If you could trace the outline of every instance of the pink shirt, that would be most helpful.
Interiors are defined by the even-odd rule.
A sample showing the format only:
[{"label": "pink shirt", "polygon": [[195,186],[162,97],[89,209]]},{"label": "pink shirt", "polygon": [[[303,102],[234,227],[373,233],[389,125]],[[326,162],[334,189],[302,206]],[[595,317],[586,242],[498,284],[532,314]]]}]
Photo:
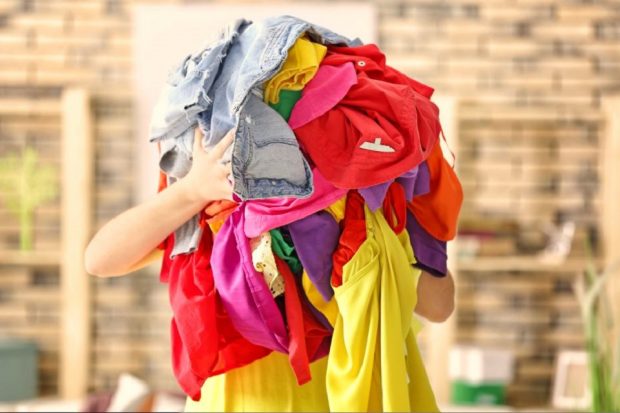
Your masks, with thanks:
[{"label": "pink shirt", "polygon": [[314,190],[310,197],[304,198],[296,198],[292,197],[284,198],[273,198],[257,200],[251,200],[245,201],[245,214],[244,231],[246,236],[250,238],[257,237],[262,233],[298,220],[323,209],[327,207],[342,197],[347,193],[347,189],[340,189],[335,187],[325,179],[317,169],[312,169]]},{"label": "pink shirt", "polygon": [[321,116],[330,110],[342,100],[352,86],[357,84],[357,75],[353,63],[348,62],[341,65],[334,66],[324,65],[320,66],[316,74],[312,79],[304,88],[302,92],[302,97],[298,100],[293,108],[288,122],[291,129],[300,127]]}]

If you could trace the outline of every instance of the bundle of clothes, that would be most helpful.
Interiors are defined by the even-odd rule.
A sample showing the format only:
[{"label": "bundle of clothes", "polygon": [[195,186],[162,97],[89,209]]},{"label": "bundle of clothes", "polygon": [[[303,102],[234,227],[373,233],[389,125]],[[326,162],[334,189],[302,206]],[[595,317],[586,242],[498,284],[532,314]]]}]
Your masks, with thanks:
[{"label": "bundle of clothes", "polygon": [[168,283],[173,315],[171,332],[174,374],[183,390],[194,400],[199,400],[205,379],[246,365],[275,351],[287,354],[299,385],[312,380],[309,363],[328,356],[326,383],[330,410],[436,410],[435,403],[416,343],[416,324],[413,313],[417,300],[417,282],[422,271],[440,278],[446,274],[446,242],[454,238],[463,192],[453,168],[444,157],[440,143],[441,129],[438,109],[430,99],[434,90],[387,65],[384,54],[375,44],[363,44],[289,15],[254,23],[241,19],[227,27],[216,41],[197,53],[188,55],[170,75],[153,114],[149,139],[159,145],[161,191],[190,171],[195,127],[202,129],[204,148],[212,147],[232,129],[236,136],[224,159],[231,162],[234,201],[213,201],[159,245],[165,250],[160,279]]}]

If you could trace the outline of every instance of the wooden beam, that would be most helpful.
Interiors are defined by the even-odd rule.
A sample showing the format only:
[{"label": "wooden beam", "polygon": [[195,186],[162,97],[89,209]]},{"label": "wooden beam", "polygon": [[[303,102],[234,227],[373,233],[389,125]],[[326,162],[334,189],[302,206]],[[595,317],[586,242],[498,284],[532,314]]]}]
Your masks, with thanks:
[{"label": "wooden beam", "polygon": [[61,224],[61,321],[59,387],[61,397],[68,399],[80,398],[86,395],[90,370],[90,340],[91,332],[90,317],[91,311],[90,280],[84,266],[84,251],[90,236],[91,226],[92,196],[94,161],[92,117],[89,94],[86,90],[78,88],[68,88],[62,94],[62,168],[61,193],[62,199]]},{"label": "wooden beam", "polygon": [[[600,174],[601,180],[602,210],[600,226],[602,233],[604,262],[607,265],[620,261],[620,219],[617,218],[620,206],[620,95],[604,96],[602,103],[605,124],[601,148],[601,169]],[[616,337],[620,336],[620,271],[611,277],[608,288],[609,299],[613,306],[613,314],[615,315]]]}]

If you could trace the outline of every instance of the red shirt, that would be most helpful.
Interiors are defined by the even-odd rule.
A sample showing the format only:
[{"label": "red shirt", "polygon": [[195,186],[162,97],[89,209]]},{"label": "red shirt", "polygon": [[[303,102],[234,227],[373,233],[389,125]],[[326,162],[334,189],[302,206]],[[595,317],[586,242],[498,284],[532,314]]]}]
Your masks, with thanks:
[{"label": "red shirt", "polygon": [[438,108],[428,99],[434,90],[385,65],[385,57],[375,44],[356,47],[330,47],[321,65],[340,65],[351,61],[356,69],[358,81],[338,104],[325,114],[294,130],[303,150],[326,178],[337,187],[348,189],[368,187],[397,177],[424,161],[437,142],[440,130]]}]

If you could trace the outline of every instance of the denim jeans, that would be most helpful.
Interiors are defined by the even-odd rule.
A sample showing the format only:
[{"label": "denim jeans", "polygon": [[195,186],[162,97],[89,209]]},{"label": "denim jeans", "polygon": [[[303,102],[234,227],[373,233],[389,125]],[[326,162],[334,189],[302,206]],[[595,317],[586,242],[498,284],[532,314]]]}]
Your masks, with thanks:
[{"label": "denim jeans", "polygon": [[[268,19],[261,23],[251,23],[242,19],[235,22],[224,30],[217,41],[197,54],[187,56],[171,74],[153,113],[150,131],[150,141],[161,140],[162,151],[160,165],[164,172],[179,179],[191,168],[192,128],[199,124],[205,134],[203,146],[209,147],[217,143],[229,130],[236,128],[235,142],[232,151],[234,191],[242,199],[258,199],[282,196],[307,197],[312,191],[311,180],[307,173],[309,167],[301,153],[277,168],[265,168],[260,160],[272,158],[273,145],[298,147],[295,137],[290,128],[283,123],[289,131],[283,132],[281,128],[259,129],[259,122],[262,127],[279,123],[279,115],[260,100],[255,99],[252,105],[246,108],[246,103],[251,95],[262,95],[262,84],[279,71],[287,56],[288,50],[300,36],[306,33],[313,41],[325,44],[353,45],[357,43],[325,29],[291,16],[281,16]],[[256,137],[252,143],[246,141],[251,136]],[[250,124],[249,119],[261,120]],[[287,153],[293,152],[289,147]]]},{"label": "denim jeans", "polygon": [[[361,44],[359,39],[351,40],[323,28],[291,16],[278,16],[255,24],[241,18],[228,26],[214,43],[197,53],[186,56],[170,75],[153,112],[150,128],[150,141],[160,141],[160,168],[171,178],[181,178],[191,169],[194,126],[199,125],[204,133],[203,147],[208,148],[218,143],[229,130],[236,129],[233,147],[225,154],[232,162],[233,190],[243,200],[288,196],[307,197],[312,193],[312,173],[300,150],[294,134],[280,115],[262,101],[262,84],[278,72],[286,59],[289,48],[305,33],[313,41],[323,44],[334,44],[351,46]],[[193,219],[175,232],[175,247],[171,255],[194,251],[201,232]]]}]

